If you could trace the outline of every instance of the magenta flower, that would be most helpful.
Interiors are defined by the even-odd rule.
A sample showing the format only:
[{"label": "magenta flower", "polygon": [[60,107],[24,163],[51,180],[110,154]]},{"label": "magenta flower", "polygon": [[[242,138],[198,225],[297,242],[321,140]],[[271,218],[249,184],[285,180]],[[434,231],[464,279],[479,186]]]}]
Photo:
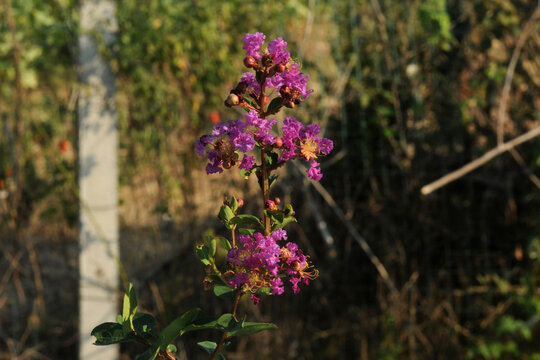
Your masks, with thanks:
[{"label": "magenta flower", "polygon": [[244,73],[241,78],[241,82],[242,82],[246,83],[247,87],[247,92],[249,93],[253,93],[255,94],[260,93],[261,89],[260,85],[257,81],[254,73]]},{"label": "magenta flower", "polygon": [[287,42],[286,42],[280,37],[269,42],[268,46],[268,50],[274,64],[281,64],[286,65],[290,60],[290,53],[285,50],[287,46]]},{"label": "magenta flower", "polygon": [[257,59],[261,59],[261,54],[259,53],[260,47],[264,42],[266,38],[264,34],[257,32],[253,34],[249,33],[245,35],[243,39],[244,43],[243,49],[246,50],[246,56],[252,56]]},{"label": "magenta flower", "polygon": [[315,161],[312,161],[310,165],[310,167],[307,172],[308,176],[309,177],[314,180],[319,182],[322,177],[323,176],[320,170],[319,163]]},{"label": "magenta flower", "polygon": [[299,279],[296,283],[291,280],[293,285],[293,291],[298,292],[298,281],[305,279],[314,279],[319,273],[308,265],[307,258],[295,243],[289,242],[280,247],[276,242],[288,239],[285,230],[279,228],[266,237],[261,233],[255,233],[251,236],[247,235],[241,235],[237,238],[241,246],[229,250],[227,258],[235,273],[229,284],[236,288],[241,288],[254,294],[262,288],[270,288],[273,295],[281,295],[284,291],[282,276],[288,276]]},{"label": "magenta flower", "polygon": [[245,155],[244,154],[244,158],[243,158],[241,163],[239,166],[240,169],[243,169],[247,171],[251,170],[253,166],[255,163],[255,159],[253,156]]}]

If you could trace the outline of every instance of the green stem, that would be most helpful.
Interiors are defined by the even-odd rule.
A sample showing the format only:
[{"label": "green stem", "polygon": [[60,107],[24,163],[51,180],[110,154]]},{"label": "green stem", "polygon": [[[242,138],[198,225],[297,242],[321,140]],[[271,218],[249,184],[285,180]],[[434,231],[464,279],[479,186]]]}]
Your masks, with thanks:
[{"label": "green stem", "polygon": [[[219,354],[224,343],[227,339],[228,337],[228,333],[224,332],[214,351],[211,356],[210,360],[215,360],[218,354]],[[241,290],[238,290],[236,294],[235,302],[234,302],[232,311],[232,315],[235,316],[236,314],[239,302],[240,299],[243,294]]]}]

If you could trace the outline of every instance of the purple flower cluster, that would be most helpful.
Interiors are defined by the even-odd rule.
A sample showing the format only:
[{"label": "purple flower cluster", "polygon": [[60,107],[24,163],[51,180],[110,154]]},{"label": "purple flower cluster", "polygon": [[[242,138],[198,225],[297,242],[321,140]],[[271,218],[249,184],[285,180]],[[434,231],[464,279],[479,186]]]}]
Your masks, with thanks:
[{"label": "purple flower cluster", "polygon": [[243,39],[244,44],[243,48],[248,56],[252,56],[257,59],[261,59],[261,56],[259,52],[261,45],[265,42],[266,37],[263,33],[257,32],[253,34],[246,34]]},{"label": "purple flower cluster", "polygon": [[[319,162],[315,160],[320,156],[329,154],[333,147],[332,141],[319,136],[320,128],[317,124],[305,126],[292,117],[287,117],[283,123],[283,139],[276,138],[272,130],[276,123],[276,119],[265,119],[268,115],[276,113],[283,106],[292,108],[308,97],[312,91],[307,89],[308,76],[301,73],[299,64],[293,62],[287,49],[287,42],[280,38],[272,39],[265,48],[266,35],[258,33],[246,34],[243,39],[246,56],[244,63],[258,74],[252,72],[243,74],[239,83],[231,92],[226,102],[227,106],[240,106],[249,111],[243,118],[216,124],[210,135],[205,135],[195,142],[195,150],[201,157],[207,157],[209,161],[206,167],[207,174],[219,173],[236,165],[246,171],[253,170],[256,165],[254,156],[246,154],[256,148],[281,152],[278,164],[274,164],[270,171],[292,159],[300,158],[310,162],[310,167],[307,173],[310,178],[319,181],[322,177]],[[268,88],[276,90],[278,102],[271,101],[265,93]]]},{"label": "purple flower cluster", "polygon": [[281,157],[281,161],[285,162],[291,159],[298,158],[302,158],[310,163],[310,168],[307,175],[318,182],[322,177],[320,170],[320,164],[315,160],[321,155],[326,155],[330,153],[333,148],[333,142],[329,139],[318,136],[320,132],[320,128],[318,124],[304,125],[292,117],[286,117],[283,123],[282,132],[283,151]]},{"label": "purple flower cluster", "polygon": [[[287,50],[287,42],[280,37],[269,42],[267,48],[262,47],[266,38],[264,34],[258,32],[253,34],[246,34],[243,39],[244,43],[243,49],[246,50],[246,56],[251,57],[261,62],[256,65],[257,69],[267,68],[273,65],[281,67],[267,76],[264,84],[266,88],[275,89],[280,96],[288,101],[297,104],[303,101],[310,95],[313,90],[307,88],[307,83],[309,76],[300,72],[300,65],[292,61],[290,54]],[[248,86],[247,90],[256,93],[260,92],[260,86],[252,73],[244,73],[241,78]]]},{"label": "purple flower cluster", "polygon": [[206,168],[208,174],[222,172],[223,168],[228,169],[233,166],[239,161],[240,153],[245,153],[238,167],[249,172],[255,164],[255,158],[247,153],[254,149],[257,144],[264,146],[274,146],[282,151],[279,162],[282,166],[285,162],[298,158],[303,159],[311,164],[307,173],[309,177],[317,181],[321,179],[320,163],[315,160],[320,156],[329,154],[333,148],[333,141],[320,136],[320,127],[316,124],[304,125],[292,117],[288,117],[283,121],[281,144],[277,145],[272,129],[276,124],[276,119],[263,119],[258,116],[257,112],[252,110],[245,115],[243,119],[230,120],[224,123],[218,123],[214,127],[211,135],[205,135],[195,142],[195,150],[202,157],[207,157],[209,161]]},{"label": "purple flower cluster", "polygon": [[244,153],[244,156],[238,168],[248,171],[255,165],[255,157],[245,154],[254,149],[257,143],[265,145],[273,145],[275,141],[275,137],[272,133],[272,128],[276,123],[276,119],[270,119],[270,120],[259,118],[255,111],[250,111],[241,119],[231,120],[214,125],[211,135],[203,135],[200,139],[195,142],[195,149],[198,155],[208,158],[209,162],[206,167],[206,172],[209,174],[222,172],[224,168],[229,169],[239,161],[240,153]]},{"label": "purple flower cluster", "polygon": [[280,295],[284,293],[284,285],[281,277],[288,276],[294,293],[298,293],[300,289],[298,285],[301,282],[308,285],[310,279],[316,278],[318,274],[316,270],[312,269],[309,265],[306,257],[294,242],[287,242],[284,246],[280,246],[278,242],[287,240],[287,234],[283,229],[279,229],[266,236],[260,233],[254,233],[253,236],[247,235],[240,235],[238,239],[241,246],[228,251],[228,262],[233,266],[234,275],[228,284],[236,288],[240,288],[252,293],[252,299],[256,304],[259,300],[254,294],[262,288],[270,288],[273,295]]}]

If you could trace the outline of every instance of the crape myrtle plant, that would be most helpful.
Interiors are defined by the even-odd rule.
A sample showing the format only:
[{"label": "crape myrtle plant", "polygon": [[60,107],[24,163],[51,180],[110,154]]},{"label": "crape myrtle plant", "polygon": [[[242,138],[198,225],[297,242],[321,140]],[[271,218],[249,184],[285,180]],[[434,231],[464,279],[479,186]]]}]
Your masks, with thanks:
[{"label": "crape myrtle plant", "polygon": [[[215,296],[232,301],[231,312],[212,318],[198,318],[200,309],[190,310],[172,322],[159,333],[156,330],[156,320],[152,315],[138,311],[135,293],[131,285],[124,297],[123,310],[115,322],[101,324],[92,331],[98,345],[138,341],[149,348],[137,358],[143,360],[159,358],[174,359],[175,346],[171,344],[175,338],[191,331],[206,329],[213,329],[223,332],[217,342],[203,341],[197,344],[208,353],[211,359],[226,359],[221,352],[231,341],[233,337],[276,328],[275,324],[249,322],[238,316],[238,306],[241,298],[247,295],[256,306],[264,296],[282,295],[288,288],[296,294],[318,276],[318,272],[295,242],[290,240],[284,226],[296,221],[292,204],[282,204],[279,198],[270,198],[270,189],[277,179],[274,171],[292,160],[301,159],[309,164],[307,175],[318,182],[322,177],[318,157],[329,154],[333,147],[332,141],[319,136],[320,128],[317,124],[305,125],[288,115],[280,124],[273,116],[285,108],[292,109],[307,99],[312,91],[307,88],[308,76],[300,72],[300,65],[292,60],[285,41],[280,38],[271,40],[265,48],[265,34],[255,33],[243,37],[245,53],[244,65],[253,71],[244,73],[225,101],[227,107],[239,106],[247,112],[242,118],[219,123],[214,126],[211,133],[203,136],[195,142],[195,152],[208,160],[206,174],[222,173],[237,166],[245,177],[256,176],[261,189],[262,217],[240,213],[244,200],[234,197],[225,200],[219,211],[219,218],[229,233],[229,237],[209,236],[196,246],[196,253],[205,268],[204,288],[213,290]],[[216,256],[219,246],[227,252],[226,264],[218,263]]]}]

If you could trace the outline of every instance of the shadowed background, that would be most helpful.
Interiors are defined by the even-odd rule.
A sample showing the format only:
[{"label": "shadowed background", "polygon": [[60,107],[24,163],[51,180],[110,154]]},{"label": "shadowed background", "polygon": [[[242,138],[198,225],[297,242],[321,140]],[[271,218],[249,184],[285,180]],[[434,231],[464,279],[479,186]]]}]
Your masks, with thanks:
[{"label": "shadowed background", "polygon": [[[262,2],[218,1],[118,0],[117,13],[119,29],[116,45],[99,49],[116,74],[119,133],[119,204],[121,260],[128,277],[135,284],[142,309],[154,313],[162,326],[191,307],[200,306],[206,316],[227,311],[228,305],[202,289],[204,269],[194,254],[194,245],[209,227],[224,233],[216,215],[225,194],[244,198],[247,212],[258,209],[257,183],[245,180],[235,171],[207,177],[204,162],[193,152],[193,142],[210,129],[213,121],[239,117],[243,113],[223,107],[223,100],[244,72],[242,38],[246,32],[263,31],[269,40],[281,35],[289,44],[288,50],[302,65],[314,94],[291,114],[301,121],[319,123],[336,147],[322,163],[322,186],[336,202],[329,202],[293,167],[280,170],[280,181],[271,194],[294,204],[299,222],[287,228],[320,271],[320,278],[299,294],[265,298],[257,308],[246,301],[239,308],[252,321],[274,321],[280,329],[239,339],[227,350],[229,359],[540,359],[540,294],[538,290],[540,263],[540,146],[537,138],[531,140],[425,197],[419,189],[498,146],[540,126],[540,41],[537,1],[407,0]],[[77,357],[78,205],[76,148],[78,84],[76,74],[78,10],[74,0],[1,0],[0,10],[5,21],[0,22],[0,227],[0,359],[72,359]],[[187,335],[178,341],[178,359],[206,358],[194,344],[203,337],[218,339],[219,333]],[[365,239],[388,273],[398,292],[392,292],[358,242]],[[122,348],[123,358],[131,358],[142,349],[129,345]],[[513,57],[516,71],[510,74]]]}]

